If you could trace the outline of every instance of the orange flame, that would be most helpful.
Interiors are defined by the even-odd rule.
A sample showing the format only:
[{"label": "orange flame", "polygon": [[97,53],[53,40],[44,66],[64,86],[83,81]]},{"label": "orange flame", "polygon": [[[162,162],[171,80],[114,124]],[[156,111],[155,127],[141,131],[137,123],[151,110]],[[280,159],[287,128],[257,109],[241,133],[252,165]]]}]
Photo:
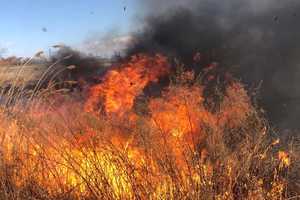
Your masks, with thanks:
[{"label": "orange flame", "polygon": [[290,161],[289,154],[287,152],[283,151],[279,151],[278,154],[278,159],[280,160],[280,164],[282,167],[286,167],[290,166]]},{"label": "orange flame", "polygon": [[251,111],[252,110],[251,103],[250,99],[246,91],[241,84],[237,82],[234,82],[226,88],[225,95],[220,107],[220,112],[218,122],[220,126],[222,126],[226,125],[230,128],[237,126],[243,122]]},{"label": "orange flame", "polygon": [[85,110],[88,112],[93,112],[99,110],[99,106],[102,100],[103,105],[106,113],[116,113],[121,116],[128,111],[133,107],[135,98],[142,93],[143,89],[151,82],[157,82],[159,78],[169,74],[170,68],[166,57],[159,55],[152,57],[144,55],[136,55],[138,56],[133,56],[129,62],[121,65],[118,69],[112,70],[106,74],[102,83],[91,88],[89,98],[85,105]]},{"label": "orange flame", "polygon": [[171,87],[166,91],[163,94],[162,98],[152,99],[149,104],[152,116],[152,120],[154,121],[155,125],[159,127],[160,130],[167,134],[180,138],[186,138],[188,134],[191,137],[193,137],[198,133],[205,124],[214,124],[215,120],[212,114],[205,109],[203,105],[202,88],[197,86],[189,87],[184,86],[180,87]]},{"label": "orange flame", "polygon": [[[157,82],[160,78],[169,75],[171,68],[166,57],[159,55],[154,56],[138,55],[131,58],[129,62],[107,72],[103,79],[103,82],[91,88],[89,96],[84,108],[86,112],[97,113],[103,107],[106,114],[97,116],[102,123],[100,127],[93,125],[89,117],[80,116],[81,118],[72,122],[77,116],[72,116],[70,111],[78,110],[74,114],[81,112],[81,106],[70,102],[63,106],[55,105],[55,113],[51,110],[44,110],[40,108],[32,111],[32,119],[48,118],[38,125],[52,131],[54,124],[60,124],[59,120],[61,116],[68,121],[68,128],[61,126],[61,134],[47,135],[47,140],[64,150],[64,155],[55,155],[56,147],[42,149],[42,145],[34,145],[33,158],[38,161],[39,154],[43,151],[63,165],[48,160],[49,166],[63,175],[59,177],[71,186],[75,186],[91,175],[90,172],[97,170],[98,165],[106,167],[107,174],[112,180],[112,184],[116,184],[121,181],[123,185],[128,181],[124,172],[119,178],[122,180],[115,180],[116,174],[120,169],[111,161],[114,160],[113,153],[101,146],[100,140],[107,139],[112,146],[128,154],[128,158],[133,161],[135,168],[149,163],[154,170],[159,166],[152,158],[148,158],[144,148],[139,145],[139,138],[134,133],[138,120],[143,120],[145,127],[149,128],[149,137],[154,139],[152,144],[170,147],[170,153],[174,155],[176,163],[180,169],[187,169],[186,154],[189,150],[198,151],[200,160],[204,165],[208,174],[212,174],[212,169],[208,156],[209,152],[205,148],[197,149],[198,144],[203,141],[209,132],[208,129],[222,133],[225,127],[234,127],[244,122],[251,109],[250,101],[242,85],[236,82],[226,85],[224,96],[220,102],[220,109],[212,113],[204,104],[204,91],[208,87],[204,84],[196,83],[194,72],[190,71],[183,72],[176,77],[176,84],[172,84],[163,90],[161,97],[150,98],[148,106],[149,115],[138,115],[132,109],[136,99],[143,91],[148,84]],[[70,156],[77,164],[74,169],[83,173],[85,177],[79,177],[71,171],[64,167],[65,161],[65,154]],[[213,64],[204,69],[210,75],[206,79],[211,80],[215,78],[213,71],[217,66]],[[51,189],[57,180],[49,174],[50,180],[45,181]],[[79,192],[87,191],[83,185]],[[107,117],[114,113],[117,118]],[[92,164],[95,159],[97,160],[96,167]],[[67,135],[70,126],[73,131]],[[34,163],[28,163],[28,170]],[[76,125],[79,120],[82,126]],[[55,102],[62,102],[58,98]],[[16,129],[15,124],[11,127]],[[43,179],[41,184],[45,184]],[[114,188],[119,188],[117,184]]]}]

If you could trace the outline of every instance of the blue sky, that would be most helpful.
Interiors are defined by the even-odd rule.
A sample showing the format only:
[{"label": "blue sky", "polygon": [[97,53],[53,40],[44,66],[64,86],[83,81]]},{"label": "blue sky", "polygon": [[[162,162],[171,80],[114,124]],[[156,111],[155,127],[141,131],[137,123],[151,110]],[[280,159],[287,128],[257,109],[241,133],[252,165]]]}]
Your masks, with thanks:
[{"label": "blue sky", "polygon": [[[8,0],[0,0],[0,47],[7,47],[8,51],[7,55],[29,56],[40,50],[44,50],[51,46],[59,43],[63,43],[69,45],[78,45],[86,39],[89,35],[97,33],[105,33],[112,29],[116,29],[120,32],[125,34],[128,30],[130,22],[133,17],[136,10],[134,0]],[[45,26],[47,33],[42,30]],[[126,6],[126,10],[124,13],[124,6]]]}]

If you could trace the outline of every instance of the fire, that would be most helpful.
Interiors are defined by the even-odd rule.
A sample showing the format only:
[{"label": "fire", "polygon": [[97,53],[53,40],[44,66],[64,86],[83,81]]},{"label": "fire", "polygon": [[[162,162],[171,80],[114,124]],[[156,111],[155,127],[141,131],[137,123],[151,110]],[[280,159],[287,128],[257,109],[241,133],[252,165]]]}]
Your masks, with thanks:
[{"label": "fire", "polygon": [[[233,127],[243,123],[251,109],[251,104],[247,94],[242,85],[237,82],[232,81],[226,88],[223,100],[219,102],[220,108],[217,112],[213,113],[206,108],[204,104],[204,91],[207,86],[195,83],[196,78],[193,71],[186,71],[177,75],[176,80],[179,84],[171,85],[163,90],[161,97],[151,98],[148,105],[150,126],[160,131],[173,148],[173,151],[181,164],[183,159],[179,156],[183,154],[183,145],[180,141],[187,141],[189,148],[195,148],[206,136],[205,131],[209,128],[217,131],[222,132],[225,127]],[[106,114],[116,114],[119,124],[125,124],[121,118],[126,112],[128,120],[134,127],[139,116],[132,110],[137,96],[141,95],[144,88],[150,83],[157,82],[160,78],[169,74],[171,69],[166,57],[159,55],[153,57],[144,55],[138,55],[133,57],[129,62],[107,72],[103,79],[103,82],[91,88],[89,97],[85,105],[86,112],[97,112],[102,105]],[[127,127],[114,128],[114,133],[111,134],[111,140],[113,144],[125,148],[142,156],[143,152],[136,148],[134,144],[135,142],[130,135],[129,138],[124,131]],[[207,81],[217,78],[218,65],[215,62],[207,67],[204,71],[207,76]],[[143,160],[135,156],[131,156],[138,160]]]},{"label": "fire", "polygon": [[[134,105],[139,103],[137,98],[149,84],[156,83],[162,78],[171,74],[171,67],[166,57],[159,55],[154,56],[138,55],[131,58],[128,63],[123,64],[107,72],[101,83],[91,88],[86,103],[65,101],[60,98],[53,99],[52,105],[55,109],[42,103],[28,110],[22,122],[18,120],[8,120],[0,109],[0,136],[5,163],[12,164],[17,160],[22,161],[18,169],[18,173],[14,172],[12,176],[16,185],[20,187],[25,184],[29,177],[35,177],[36,184],[44,186],[51,194],[57,193],[61,189],[85,196],[91,195],[100,198],[102,194],[111,193],[115,199],[134,199],[136,184],[145,184],[152,191],[146,191],[145,198],[151,193],[154,197],[169,198],[169,193],[176,194],[171,191],[177,183],[178,179],[172,179],[175,174],[179,175],[182,179],[183,184],[190,185],[192,181],[198,187],[208,188],[213,186],[215,172],[219,170],[227,172],[229,178],[234,177],[236,168],[234,162],[223,163],[217,162],[211,158],[215,152],[210,150],[211,146],[206,144],[209,134],[215,134],[211,140],[221,140],[227,128],[240,128],[247,120],[253,109],[251,102],[243,85],[236,81],[229,81],[217,103],[217,109],[212,110],[207,107],[205,92],[209,87],[206,83],[215,81],[218,75],[213,72],[218,70],[216,64],[209,65],[204,71],[207,75],[205,82],[198,81],[193,71],[184,71],[176,76],[175,81],[163,88],[160,97],[149,97],[143,114],[134,111]],[[278,158],[282,167],[288,167],[291,161],[287,152],[279,151]],[[272,143],[272,145],[278,144],[279,140]]]},{"label": "fire", "polygon": [[183,86],[181,87],[171,87],[166,90],[163,94],[161,98],[152,99],[149,104],[153,122],[156,126],[166,134],[171,135],[175,137],[182,138],[190,137],[190,139],[195,136],[201,132],[201,128],[207,124],[211,125],[215,122],[212,114],[204,108],[203,103],[202,88],[197,86],[189,87]]},{"label": "fire", "polygon": [[220,106],[220,113],[218,117],[218,121],[219,125],[224,127],[225,125],[231,128],[235,127],[242,123],[253,109],[251,105],[251,101],[246,91],[240,83],[234,82],[226,88],[225,95],[223,100]]},{"label": "fire", "polygon": [[278,154],[278,158],[280,161],[280,163],[282,167],[286,167],[290,166],[290,161],[289,154],[287,152],[283,151],[279,151]]},{"label": "fire", "polygon": [[205,135],[205,131],[201,130],[209,126],[210,127],[214,127],[215,121],[216,123],[214,116],[204,108],[203,101],[204,100],[202,95],[203,89],[202,87],[194,86],[189,87],[187,86],[171,86],[165,90],[160,98],[151,99],[149,103],[149,107],[151,115],[151,120],[153,128],[159,130],[161,136],[164,140],[161,145],[167,145],[173,148],[171,150],[174,155],[177,165],[183,168],[187,169],[187,164],[185,160],[185,154],[191,149],[195,150],[198,143],[204,139]]},{"label": "fire", "polygon": [[85,110],[89,112],[97,111],[100,108],[98,107],[102,102],[106,113],[116,113],[120,116],[127,112],[133,107],[135,98],[142,93],[144,88],[150,83],[156,82],[162,77],[168,74],[170,70],[170,67],[165,56],[157,55],[152,57],[144,55],[136,55],[138,56],[133,56],[129,62],[118,67],[117,69],[111,70],[107,73],[103,79],[103,83],[102,83],[91,88],[89,98],[85,105]]}]

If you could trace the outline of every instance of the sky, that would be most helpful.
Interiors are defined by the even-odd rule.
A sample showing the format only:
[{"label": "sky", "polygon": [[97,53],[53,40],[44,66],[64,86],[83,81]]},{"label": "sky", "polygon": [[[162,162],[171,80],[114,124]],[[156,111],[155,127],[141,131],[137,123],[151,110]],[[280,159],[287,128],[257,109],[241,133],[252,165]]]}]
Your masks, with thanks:
[{"label": "sky", "polygon": [[[6,56],[14,55],[19,56],[30,56],[41,50],[47,50],[52,46],[58,44],[64,44],[72,46],[78,46],[88,38],[90,38],[94,35],[105,35],[112,30],[117,31],[120,35],[125,34],[129,31],[131,18],[134,18],[134,13],[136,5],[133,0],[9,0],[0,0],[0,48],[7,48]],[[124,11],[124,6],[127,9]]]}]

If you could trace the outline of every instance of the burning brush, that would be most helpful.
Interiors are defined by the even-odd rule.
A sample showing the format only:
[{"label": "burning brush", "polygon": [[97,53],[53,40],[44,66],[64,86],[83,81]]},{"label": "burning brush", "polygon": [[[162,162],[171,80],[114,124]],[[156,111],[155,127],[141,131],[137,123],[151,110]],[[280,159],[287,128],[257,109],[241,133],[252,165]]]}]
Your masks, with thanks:
[{"label": "burning brush", "polygon": [[[274,142],[266,122],[253,105],[243,85],[227,73],[216,63],[205,66],[199,75],[189,68],[184,68],[180,65],[175,67],[166,56],[158,54],[154,55],[138,54],[125,62],[108,69],[97,84],[89,87],[89,92],[84,102],[71,95],[58,95],[47,98],[34,98],[29,106],[25,109],[16,105],[14,118],[8,118],[4,110],[0,110],[0,132],[3,167],[10,170],[0,170],[5,183],[0,186],[0,190],[13,192],[3,192],[4,198],[17,197],[23,199],[28,197],[26,191],[34,191],[38,199],[58,199],[63,196],[72,199],[206,199],[214,198],[221,199],[273,199],[294,196],[294,193],[285,194],[287,190],[296,191],[297,186],[288,175],[288,171],[298,169],[292,165],[296,155],[276,149],[280,142]],[[151,95],[145,91],[152,87],[159,91],[159,95]],[[167,83],[161,84],[162,79],[168,79]],[[143,107],[144,112],[139,112],[138,107]]]}]

